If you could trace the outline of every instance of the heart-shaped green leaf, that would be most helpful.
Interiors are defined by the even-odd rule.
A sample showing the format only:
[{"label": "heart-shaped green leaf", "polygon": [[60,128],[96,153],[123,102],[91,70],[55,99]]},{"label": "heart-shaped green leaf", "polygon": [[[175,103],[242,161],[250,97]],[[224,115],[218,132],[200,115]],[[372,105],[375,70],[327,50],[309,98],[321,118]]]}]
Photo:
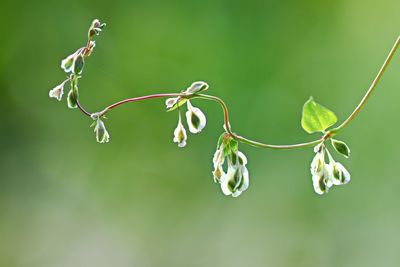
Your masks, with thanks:
[{"label": "heart-shaped green leaf", "polygon": [[337,122],[337,118],[335,114],[330,110],[323,106],[315,102],[311,96],[310,98],[304,105],[302,115],[301,124],[303,129],[308,133],[323,132],[329,127]]}]

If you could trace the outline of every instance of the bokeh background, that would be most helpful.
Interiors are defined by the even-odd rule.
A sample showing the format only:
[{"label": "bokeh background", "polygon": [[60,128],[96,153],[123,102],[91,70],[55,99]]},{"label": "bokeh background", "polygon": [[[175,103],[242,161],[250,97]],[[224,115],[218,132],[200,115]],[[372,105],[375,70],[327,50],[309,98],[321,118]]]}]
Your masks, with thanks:
[{"label": "bokeh background", "polygon": [[313,153],[311,148],[291,151],[271,151],[240,145],[249,159],[250,187],[239,199],[225,197],[212,179],[212,157],[218,137],[222,130],[222,114],[217,104],[200,101],[193,102],[208,115],[207,126],[201,135],[190,135],[187,148],[179,149],[172,141],[172,134],[177,122],[177,113],[165,113],[163,99],[127,105],[111,112],[106,123],[112,138],[109,144],[97,144],[88,119],[75,110],[68,110],[65,101],[60,103],[48,97],[48,91],[64,79],[65,75],[60,68],[60,60],[85,44],[87,28],[95,17],[109,24],[98,40],[94,54],[87,62],[80,84],[80,100],[91,111],[98,111],[106,105],[124,98],[160,92],[177,92],[197,80],[206,80],[211,86],[208,93],[223,97],[231,111],[233,129],[242,135],[262,141],[279,144],[312,140],[300,127],[301,107],[310,95],[336,112],[341,122],[361,99],[400,31],[400,2],[395,0],[275,1],[79,1],[1,1],[0,85],[0,267],[158,266],[400,266],[399,153],[400,54],[396,55],[373,96],[360,114],[337,138],[348,142],[353,154],[349,160],[336,156],[352,173],[351,184],[335,188],[322,198],[313,192],[309,168]]}]

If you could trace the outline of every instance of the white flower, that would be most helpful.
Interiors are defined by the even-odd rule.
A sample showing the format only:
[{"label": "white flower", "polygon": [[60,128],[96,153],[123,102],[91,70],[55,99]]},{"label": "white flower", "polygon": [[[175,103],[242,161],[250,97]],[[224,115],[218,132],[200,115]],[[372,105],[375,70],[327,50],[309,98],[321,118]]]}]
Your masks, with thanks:
[{"label": "white flower", "polygon": [[85,51],[82,52],[88,57],[92,54],[93,51],[96,46],[96,45],[95,41],[90,41],[89,43],[89,47],[87,50],[85,47]]},{"label": "white flower", "polygon": [[243,153],[237,150],[237,159],[235,155],[230,155],[233,157],[228,158],[228,169],[227,174],[222,176],[221,181],[221,188],[222,192],[226,195],[230,195],[237,198],[240,194],[248,188],[249,184],[249,174],[247,169],[245,165],[247,164],[247,160]]},{"label": "white flower", "polygon": [[189,100],[187,103],[188,110],[186,114],[187,123],[189,127],[189,131],[192,133],[198,133],[202,131],[202,130],[206,125],[206,118],[203,112],[198,108],[192,106]]},{"label": "white flower", "polygon": [[190,87],[189,87],[185,90],[185,94],[187,94],[189,95],[201,92],[207,90],[209,86],[208,85],[206,82],[201,81],[197,81],[197,82],[192,83]]},{"label": "white flower", "polygon": [[89,29],[88,33],[88,37],[91,38],[95,35],[99,35],[102,30],[106,25],[105,23],[101,23],[98,19],[94,19]]},{"label": "white flower", "polygon": [[223,145],[221,145],[216,151],[213,158],[214,171],[213,172],[214,182],[216,182],[220,183],[225,173],[222,167],[224,163],[225,158],[223,152]]},{"label": "white flower", "polygon": [[351,176],[350,174],[344,167],[341,163],[333,161],[331,161],[328,167],[329,167],[330,176],[331,180],[334,185],[340,185],[347,184],[349,181],[350,183]]},{"label": "white flower", "polygon": [[[78,69],[78,74],[82,71],[83,67],[83,65],[81,66],[83,59],[82,53],[85,48],[84,47],[79,49],[76,52],[63,59],[61,63],[61,67],[66,73],[73,72],[75,73],[75,70]],[[76,61],[78,61],[78,65],[76,66],[75,67]]]},{"label": "white flower", "polygon": [[61,101],[64,91],[64,86],[67,80],[57,86],[51,90],[49,92],[49,97],[51,98],[55,98],[59,101]]},{"label": "white flower", "polygon": [[226,175],[222,176],[221,184],[221,188],[222,192],[226,195],[233,195],[231,196],[236,197],[238,196],[249,187],[249,176],[247,168],[243,166],[234,166],[232,165],[228,167],[228,171]]},{"label": "white flower", "polygon": [[94,130],[96,137],[97,142],[101,143],[105,143],[109,142],[109,138],[110,138],[109,134],[107,131],[103,122],[100,118],[97,118],[96,123]]},{"label": "white flower", "polygon": [[314,190],[317,194],[322,195],[328,192],[329,190],[332,186],[333,185],[331,179],[330,180],[330,175],[327,164],[324,164],[324,166],[321,172],[313,174],[312,177],[313,184]]},{"label": "white flower", "polygon": [[187,136],[186,131],[181,121],[181,115],[179,111],[179,117],[178,124],[175,130],[174,131],[174,135],[173,142],[177,143],[178,145],[178,147],[184,147],[186,146]]},{"label": "white flower", "polygon": [[171,108],[178,102],[179,98],[180,97],[176,97],[174,98],[168,98],[165,102],[166,108],[169,109]]},{"label": "white flower", "polygon": [[315,157],[313,159],[310,168],[312,176],[313,175],[319,174],[323,171],[325,163],[325,156],[324,158],[325,153],[324,150],[320,150],[322,151],[316,153]]}]

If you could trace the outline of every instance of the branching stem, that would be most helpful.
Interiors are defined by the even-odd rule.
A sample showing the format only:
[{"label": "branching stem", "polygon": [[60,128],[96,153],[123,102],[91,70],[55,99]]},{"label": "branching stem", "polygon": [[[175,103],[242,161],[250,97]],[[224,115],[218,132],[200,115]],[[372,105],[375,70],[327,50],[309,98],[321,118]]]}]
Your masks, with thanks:
[{"label": "branching stem", "polygon": [[[202,94],[186,95],[182,93],[165,93],[149,95],[126,99],[112,104],[108,106],[100,112],[97,115],[102,116],[112,109],[124,104],[148,99],[174,97],[178,97],[191,99],[198,98],[213,101],[219,104],[223,110],[224,118],[224,124],[226,132],[238,141],[257,147],[275,149],[293,149],[313,146],[325,141],[335,135],[352,121],[362,108],[376,87],[384,72],[400,44],[400,35],[396,40],[386,59],[372,83],[362,99],[355,109],[345,121],[337,127],[327,132],[320,138],[316,140],[308,142],[288,145],[278,145],[262,143],[260,142],[251,140],[241,136],[233,132],[230,125],[228,108],[224,101],[218,97],[209,95]],[[91,115],[78,101],[77,106],[81,112],[90,117]]]}]

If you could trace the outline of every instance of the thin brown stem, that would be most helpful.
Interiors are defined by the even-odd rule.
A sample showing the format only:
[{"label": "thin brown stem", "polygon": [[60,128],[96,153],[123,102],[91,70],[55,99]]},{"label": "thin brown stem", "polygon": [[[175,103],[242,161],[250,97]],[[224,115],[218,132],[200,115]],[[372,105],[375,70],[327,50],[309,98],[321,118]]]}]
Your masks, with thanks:
[{"label": "thin brown stem", "polygon": [[[381,68],[361,101],[355,109],[345,121],[338,127],[327,132],[320,138],[316,140],[308,142],[288,145],[278,145],[262,143],[260,142],[251,140],[232,132],[229,120],[229,113],[228,108],[224,101],[218,97],[204,94],[185,95],[184,93],[165,93],[155,94],[125,99],[108,106],[100,112],[97,113],[98,116],[103,116],[109,111],[121,105],[128,103],[149,99],[171,97],[180,97],[189,99],[198,98],[214,101],[220,105],[223,111],[224,117],[224,124],[226,132],[238,141],[257,147],[276,149],[293,149],[312,146],[316,145],[327,140],[336,134],[340,130],[350,123],[362,108],[376,87],[384,72],[392,58],[395,52],[400,45],[400,35],[394,44]],[[77,106],[81,112],[90,117],[92,114],[85,110],[77,100]],[[90,39],[88,43],[89,46]]]},{"label": "thin brown stem", "polygon": [[170,97],[177,97],[182,96],[182,94],[174,93],[161,93],[159,94],[155,94],[137,97],[133,98],[125,99],[123,100],[110,105],[103,110],[104,113],[116,107],[126,103],[139,101],[149,99],[159,98]]},{"label": "thin brown stem", "polygon": [[376,87],[382,76],[385,70],[389,64],[395,53],[400,44],[400,35],[396,40],[386,59],[377,74],[366,93],[360,102],[354,110],[344,122],[339,126],[331,131],[332,132],[337,132],[342,129],[351,122],[354,118],[360,111]]},{"label": "thin brown stem", "polygon": [[80,111],[84,114],[89,117],[91,117],[91,113],[86,110],[80,103],[78,99],[76,102],[76,104],[77,106]]},{"label": "thin brown stem", "polygon": [[236,134],[236,133],[232,132],[229,121],[229,114],[227,106],[223,100],[215,96],[206,95],[202,94],[199,94],[192,97],[195,98],[200,98],[213,101],[219,103],[223,111],[224,115],[224,123],[225,129],[229,135],[230,135],[235,139],[241,142],[257,147],[275,149],[282,149],[286,150],[299,148],[312,146],[320,143],[330,137],[327,135],[325,135],[321,138],[313,141],[302,143],[286,145],[280,145],[268,144],[255,141],[246,138]]}]

